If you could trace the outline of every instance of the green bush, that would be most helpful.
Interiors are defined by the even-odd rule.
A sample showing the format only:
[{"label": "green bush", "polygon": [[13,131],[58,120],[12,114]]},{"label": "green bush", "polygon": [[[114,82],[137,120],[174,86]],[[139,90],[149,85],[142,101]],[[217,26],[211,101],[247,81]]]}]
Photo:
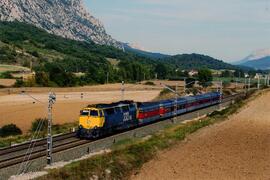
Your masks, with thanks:
[{"label": "green bush", "polygon": [[160,93],[159,96],[161,96],[171,93],[171,91],[167,89],[163,89]]},{"label": "green bush", "polygon": [[4,72],[0,74],[0,78],[7,79],[12,79],[13,77],[10,71],[5,71],[7,72]]},{"label": "green bush", "polygon": [[153,86],[155,85],[154,82],[148,81],[143,84]]},{"label": "green bush", "polygon": [[[47,129],[48,123],[48,119],[44,118],[40,118],[36,119],[36,120],[32,122],[31,131],[31,132],[35,132],[36,131],[39,129],[39,131],[46,131]],[[39,126],[40,123],[42,126]]]},{"label": "green bush", "polygon": [[17,79],[14,85],[14,87],[23,87],[25,85],[22,79]]},{"label": "green bush", "polygon": [[14,124],[11,124],[3,126],[0,130],[0,136],[3,137],[13,136],[17,135],[21,135],[22,133],[22,131]]}]

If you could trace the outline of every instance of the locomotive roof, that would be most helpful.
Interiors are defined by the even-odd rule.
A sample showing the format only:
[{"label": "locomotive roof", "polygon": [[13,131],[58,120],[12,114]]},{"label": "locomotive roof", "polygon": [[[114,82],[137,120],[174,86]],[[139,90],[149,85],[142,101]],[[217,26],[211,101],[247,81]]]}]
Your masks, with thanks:
[{"label": "locomotive roof", "polygon": [[118,101],[120,102],[116,102],[108,104],[103,104],[89,105],[88,107],[98,108],[105,109],[116,107],[122,106],[126,106],[134,103],[134,101]]}]

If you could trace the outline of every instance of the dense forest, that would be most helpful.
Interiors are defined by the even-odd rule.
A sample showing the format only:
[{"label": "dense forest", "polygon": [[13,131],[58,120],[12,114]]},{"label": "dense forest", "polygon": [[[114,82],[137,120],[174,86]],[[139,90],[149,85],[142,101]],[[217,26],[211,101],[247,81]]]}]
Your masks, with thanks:
[{"label": "dense forest", "polygon": [[[198,69],[204,67],[215,69],[235,69],[236,67],[206,56],[191,54],[193,55],[180,55],[157,60],[142,56],[132,52],[124,52],[121,50],[113,47],[98,45],[92,42],[75,41],[50,34],[45,31],[28,24],[17,22],[0,22],[0,63],[5,64],[18,64],[28,67],[32,66],[36,73],[36,85],[45,86],[72,86],[90,84],[101,84],[107,82],[107,75],[109,78],[109,82],[116,82],[125,81],[134,82],[146,79],[151,79],[157,76],[161,79],[176,76],[181,76],[185,75],[180,71],[176,74],[174,69]],[[83,75],[77,76],[75,73],[80,73]]]},{"label": "dense forest", "polygon": [[208,56],[196,54],[185,54],[181,55],[178,55],[163,59],[166,61],[172,64],[174,63],[175,64],[178,66],[183,68],[184,69],[197,69],[198,67],[202,68],[206,68],[218,70],[225,69],[236,69],[236,67],[230,64],[224,62],[220,60],[218,60]]}]

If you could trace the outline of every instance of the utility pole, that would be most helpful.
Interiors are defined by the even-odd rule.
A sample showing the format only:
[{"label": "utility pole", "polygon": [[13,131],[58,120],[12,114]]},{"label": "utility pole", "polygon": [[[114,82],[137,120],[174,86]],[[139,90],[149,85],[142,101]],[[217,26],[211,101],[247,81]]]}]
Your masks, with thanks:
[{"label": "utility pole", "polygon": [[184,96],[186,96],[186,78],[184,78]]},{"label": "utility pole", "polygon": [[221,81],[220,84],[220,105],[222,103],[223,89],[223,81]]},{"label": "utility pole", "polygon": [[257,88],[259,91],[260,87],[260,76],[258,74],[258,81]]},{"label": "utility pole", "polygon": [[174,116],[173,121],[174,123],[176,119],[177,121],[177,100],[179,96],[182,96],[177,93],[178,89],[178,84],[176,84],[176,86],[175,90],[172,89],[168,86],[164,84],[160,83],[161,86],[162,84],[162,86],[175,94],[175,98],[174,109]]},{"label": "utility pole", "polygon": [[245,93],[247,90],[247,77],[245,77],[245,81],[244,85]]},{"label": "utility pole", "polygon": [[52,148],[53,144],[51,143],[53,143],[52,138],[52,106],[55,102],[56,101],[56,97],[55,93],[50,92],[52,93],[49,94],[48,111],[48,129],[47,146],[47,165],[52,165]]},{"label": "utility pole", "polygon": [[175,95],[175,101],[174,114],[174,122],[176,122],[177,118],[177,107],[178,93],[177,95],[178,89],[178,83],[176,83],[175,92],[176,92]]},{"label": "utility pole", "polygon": [[121,94],[121,100],[124,101],[124,97],[125,87],[124,88],[125,83],[126,82],[122,81]]},{"label": "utility pole", "polygon": [[107,84],[109,84],[109,72],[107,72]]},{"label": "utility pole", "polygon": [[248,87],[248,91],[250,91],[251,83],[251,78],[249,77]]}]

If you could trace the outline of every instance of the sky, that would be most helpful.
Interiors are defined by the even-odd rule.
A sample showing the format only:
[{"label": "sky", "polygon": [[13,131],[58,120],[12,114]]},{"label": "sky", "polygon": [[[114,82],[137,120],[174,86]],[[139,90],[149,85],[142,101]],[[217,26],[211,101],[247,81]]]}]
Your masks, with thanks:
[{"label": "sky", "polygon": [[104,25],[108,34],[109,34],[115,39],[124,42],[136,44],[148,51],[170,54],[197,53],[204,54],[229,62],[240,60],[244,58],[253,52],[260,49],[270,48],[270,0],[85,0],[85,4],[92,15],[99,19]]}]

